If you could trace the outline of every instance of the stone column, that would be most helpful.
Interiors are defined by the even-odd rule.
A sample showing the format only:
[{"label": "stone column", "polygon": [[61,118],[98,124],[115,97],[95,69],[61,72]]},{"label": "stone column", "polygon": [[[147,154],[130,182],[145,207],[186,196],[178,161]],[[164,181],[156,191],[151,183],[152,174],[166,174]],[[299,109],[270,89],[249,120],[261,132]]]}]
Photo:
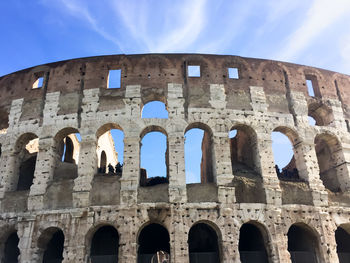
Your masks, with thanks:
[{"label": "stone column", "polygon": [[263,181],[267,204],[272,204],[278,206],[282,204],[282,192],[279,184],[279,180],[274,166],[275,166],[273,155],[272,146],[271,135],[263,131],[257,131],[257,147],[258,159],[260,160],[260,164],[259,164]]},{"label": "stone column", "polygon": [[28,200],[28,210],[40,210],[44,209],[44,197],[47,187],[49,181],[52,180],[55,164],[54,139],[51,137],[45,137],[43,138],[39,138],[39,150],[36,163],[33,183],[30,189]]},{"label": "stone column", "polygon": [[322,182],[320,179],[318,163],[314,143],[312,142],[304,142],[294,145],[294,154],[297,168],[299,173],[299,177],[307,181],[309,185],[312,195],[313,201],[314,206],[328,206],[328,195]]},{"label": "stone column", "polygon": [[82,133],[81,136],[79,159],[78,168],[78,177],[74,180],[73,195],[73,207],[84,207],[89,206],[90,200],[90,193],[92,186],[92,181],[95,174],[97,170],[97,158],[96,153],[97,143],[95,134],[86,134]]},{"label": "stone column", "polygon": [[27,222],[19,222],[18,225],[18,229],[17,234],[19,238],[19,242],[18,247],[20,251],[19,261],[20,263],[24,263],[41,262],[40,260],[41,258],[39,249],[36,247],[32,247],[32,238],[35,221],[35,217],[31,218],[26,218]]},{"label": "stone column", "polygon": [[188,242],[187,244],[188,238],[188,233],[189,229],[185,222],[184,217],[182,217],[183,213],[183,208],[177,203],[172,209],[172,213],[171,225],[169,230],[171,251],[171,256],[172,262],[189,263],[189,257]]},{"label": "stone column", "polygon": [[340,100],[330,99],[328,101],[332,110],[333,118],[333,122],[331,125],[333,124],[338,130],[342,130],[343,132],[347,132],[347,126],[344,117],[342,106]]},{"label": "stone column", "polygon": [[288,247],[288,238],[286,233],[285,235],[283,231],[281,228],[279,232],[277,229],[275,237],[276,243],[275,241],[274,245],[278,254],[278,258],[279,260],[274,261],[274,263],[278,263],[280,262],[287,263],[291,263],[290,252],[289,254]]}]

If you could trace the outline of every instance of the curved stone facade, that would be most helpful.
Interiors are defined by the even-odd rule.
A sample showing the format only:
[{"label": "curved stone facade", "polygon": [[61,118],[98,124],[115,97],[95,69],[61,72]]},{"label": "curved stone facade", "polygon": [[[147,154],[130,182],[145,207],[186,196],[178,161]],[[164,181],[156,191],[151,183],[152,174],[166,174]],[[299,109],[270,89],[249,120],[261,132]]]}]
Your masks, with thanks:
[{"label": "curved stone facade", "polygon": [[[350,106],[350,76],[321,69],[281,62],[232,56],[187,54],[149,54],[145,55],[118,55],[75,59],[42,65],[0,77],[0,137],[1,149],[0,172],[0,262],[4,262],[12,233],[18,233],[19,262],[43,262],[49,241],[59,229],[64,235],[63,262],[91,262],[93,237],[102,226],[113,226],[118,232],[118,262],[140,262],[140,253],[142,230],[154,223],[163,226],[169,234],[169,250],[171,262],[190,263],[190,243],[189,237],[192,227],[201,224],[209,226],[217,238],[218,262],[244,262],[244,248],[240,249],[240,234],[246,224],[260,230],[268,262],[295,262],[298,253],[291,252],[293,244],[291,229],[297,228],[309,235],[317,262],[338,262],[338,255],[348,257],[346,249],[340,252],[342,239],[336,240],[335,231],[350,229],[350,138],[349,134]],[[146,187],[140,185],[140,141],[148,131],[162,131],[167,137],[167,183]],[[207,147],[202,150],[210,153],[202,167],[211,178],[199,184],[186,184],[184,149],[185,132],[193,126],[207,131]],[[122,176],[99,176],[100,159],[97,139],[111,128],[124,131],[124,163]],[[276,173],[271,144],[271,134],[274,130],[286,134],[293,144],[294,158],[287,170],[298,172],[298,180],[287,180]],[[140,118],[143,105],[154,100],[164,102],[168,111],[168,119]],[[107,89],[109,70],[121,69],[121,88]],[[246,135],[234,145],[227,135],[234,128]],[[62,166],[58,161],[63,151],[62,140],[66,151],[73,146],[76,152],[64,157],[68,161]],[[189,77],[188,66],[200,66],[199,77]],[[233,157],[234,147],[239,147],[244,153],[241,159]],[[31,168],[29,160],[32,160],[34,177],[28,182],[25,176]],[[228,68],[238,70],[238,76],[229,77]],[[314,94],[308,93],[306,81],[312,82]],[[308,115],[316,120],[316,126],[309,125]],[[80,132],[81,139],[69,136]],[[43,84],[34,84],[40,78]],[[253,174],[245,178],[244,173]]]}]

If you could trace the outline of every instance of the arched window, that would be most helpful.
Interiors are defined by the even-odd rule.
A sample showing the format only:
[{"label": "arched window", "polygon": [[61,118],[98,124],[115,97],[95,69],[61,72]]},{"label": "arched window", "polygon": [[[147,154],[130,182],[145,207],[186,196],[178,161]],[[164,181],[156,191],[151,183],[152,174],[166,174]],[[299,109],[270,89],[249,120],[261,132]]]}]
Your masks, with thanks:
[{"label": "arched window", "polygon": [[43,263],[50,263],[54,262],[57,263],[62,262],[63,258],[64,242],[64,235],[62,231],[63,230],[56,229],[56,232],[52,233],[50,232],[52,231],[48,231],[48,234],[52,235],[49,241],[46,246],[43,257]]},{"label": "arched window", "polygon": [[333,122],[334,120],[333,112],[332,112],[331,108],[324,104],[319,102],[315,102],[308,105],[308,116],[314,120],[314,125],[319,126],[327,126]]},{"label": "arched window", "polygon": [[[153,223],[148,225],[142,229],[139,235],[138,240],[138,263],[158,262],[154,260],[157,257],[161,257],[165,260],[168,259],[164,262],[169,262],[170,252],[170,239],[169,234],[166,228],[159,224]],[[164,261],[159,261],[162,262]]]},{"label": "arched window", "polygon": [[323,183],[326,188],[333,192],[337,192],[344,191],[348,186],[348,182],[341,176],[344,169],[343,165],[345,164],[344,158],[340,143],[336,137],[332,135],[328,134],[321,134],[315,137],[315,148],[319,167],[320,171],[320,177]]},{"label": "arched window", "polygon": [[213,160],[213,151],[212,134],[210,130],[206,125],[198,123],[191,125],[186,129],[185,136],[185,163],[186,183],[214,183]]},{"label": "arched window", "polygon": [[279,127],[274,130],[271,135],[272,141],[272,147],[274,156],[276,172],[280,180],[283,180],[290,181],[288,180],[297,181],[300,179],[298,170],[296,164],[296,160],[294,154],[294,145],[298,142],[296,134],[288,128],[283,127]]},{"label": "arched window", "polygon": [[152,101],[145,104],[142,110],[142,115],[141,113],[142,118],[156,118],[167,119],[168,117],[168,112],[166,106],[163,102],[159,101]]},{"label": "arched window", "polygon": [[220,262],[219,248],[218,241],[218,237],[214,229],[208,225],[204,223],[198,223],[191,227],[189,232],[188,239],[189,253],[190,263],[199,263],[203,262],[218,263]]},{"label": "arched window", "polygon": [[99,166],[97,171],[101,174],[117,175],[122,176],[123,157],[124,149],[124,133],[121,128],[121,127],[113,123],[103,125],[98,131],[97,134],[98,141],[97,148],[96,152],[97,152]]},{"label": "arched window", "polygon": [[337,228],[337,229],[335,232],[335,237],[337,245],[337,252],[339,260],[339,263],[346,263],[350,262],[350,235],[347,229],[350,227],[348,226],[345,228],[341,226]]},{"label": "arched window", "polygon": [[168,146],[167,136],[164,130],[159,127],[148,127],[141,136],[140,163],[141,168],[140,171],[140,186],[152,186],[157,184],[168,183],[168,165],[169,161]]},{"label": "arched window", "polygon": [[318,257],[319,249],[318,239],[311,229],[306,226],[297,224],[293,224],[289,229],[288,234],[288,250],[291,256],[292,263],[298,263],[302,262],[315,263],[321,262]]},{"label": "arched window", "polygon": [[18,260],[19,254],[20,256],[20,251],[18,247],[19,240],[18,236],[16,232],[14,232],[8,237],[5,243],[4,252],[4,260],[3,262],[15,263],[19,262]]},{"label": "arched window", "polygon": [[119,239],[119,235],[117,231],[114,227],[110,226],[103,226],[98,229],[95,233],[92,239],[90,255],[92,263],[98,263],[102,262],[117,263],[118,261]]},{"label": "arched window", "polygon": [[39,149],[39,141],[37,135],[30,133],[28,133],[21,136],[18,140],[16,144],[16,152],[15,154],[17,158],[16,163],[15,169],[17,169],[18,177],[17,190],[29,190],[33,182],[36,162],[37,156]]},{"label": "arched window", "polygon": [[265,242],[262,234],[259,228],[253,224],[247,223],[243,224],[240,230],[239,245],[240,258],[242,263],[248,263],[252,262],[259,263],[268,263],[268,257]]},{"label": "arched window", "polygon": [[78,173],[77,170],[79,158],[80,146],[81,137],[77,129],[71,128],[65,128],[58,132],[54,138],[55,142],[55,165],[54,178],[66,178],[72,179],[76,178]]}]

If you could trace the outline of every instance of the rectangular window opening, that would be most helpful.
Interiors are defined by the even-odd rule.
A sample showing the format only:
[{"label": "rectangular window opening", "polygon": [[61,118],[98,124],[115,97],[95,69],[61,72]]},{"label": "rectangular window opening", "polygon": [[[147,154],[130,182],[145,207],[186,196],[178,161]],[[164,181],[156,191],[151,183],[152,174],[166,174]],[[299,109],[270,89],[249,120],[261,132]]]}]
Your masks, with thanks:
[{"label": "rectangular window opening", "polygon": [[109,70],[108,80],[107,87],[109,89],[113,89],[120,88],[121,86],[121,69],[117,69],[115,70]]},{"label": "rectangular window opening", "polygon": [[200,77],[200,66],[198,65],[189,65],[188,68],[188,77]]},{"label": "rectangular window opening", "polygon": [[238,68],[228,68],[228,74],[230,79],[239,79],[239,75]]},{"label": "rectangular window opening", "polygon": [[315,95],[313,81],[310,79],[306,79],[306,83],[308,92],[308,95],[312,97],[315,97]]},{"label": "rectangular window opening", "polygon": [[39,76],[33,84],[32,89],[36,89],[41,88],[43,87],[44,79],[44,78],[42,75],[40,78]]}]

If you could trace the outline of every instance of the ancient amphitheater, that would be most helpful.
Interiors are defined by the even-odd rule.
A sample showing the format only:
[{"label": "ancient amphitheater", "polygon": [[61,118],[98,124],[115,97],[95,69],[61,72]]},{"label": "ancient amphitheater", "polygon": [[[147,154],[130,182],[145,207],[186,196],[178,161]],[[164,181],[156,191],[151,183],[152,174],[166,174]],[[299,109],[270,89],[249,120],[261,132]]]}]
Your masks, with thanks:
[{"label": "ancient amphitheater", "polygon": [[[274,61],[233,56],[184,54],[148,54],[144,55],[119,55],[83,58],[57,62],[26,69],[0,78],[0,138],[1,148],[0,173],[0,262],[94,262],[139,262],[213,263],[222,262],[270,262],[321,263],[350,262],[350,91],[350,76],[317,68]],[[140,167],[140,142],[145,135],[154,131],[162,132],[167,137],[166,166],[166,179],[150,182],[145,170]],[[186,184],[184,144],[186,132],[193,128],[204,130],[202,146],[201,183]],[[270,135],[274,131],[281,132],[289,138],[293,146],[295,156],[282,172],[276,172]],[[141,118],[142,107],[152,101],[164,102],[168,111],[168,118]],[[124,166],[114,169],[118,161],[110,133],[110,129],[120,129],[124,134]],[[111,70],[119,71],[121,78],[120,85],[114,88],[107,86]],[[231,130],[237,130],[237,135],[230,139],[228,135]],[[308,116],[315,118],[316,125],[309,125]],[[188,71],[192,68],[199,70],[194,76]],[[105,166],[111,162],[112,170]]]}]

